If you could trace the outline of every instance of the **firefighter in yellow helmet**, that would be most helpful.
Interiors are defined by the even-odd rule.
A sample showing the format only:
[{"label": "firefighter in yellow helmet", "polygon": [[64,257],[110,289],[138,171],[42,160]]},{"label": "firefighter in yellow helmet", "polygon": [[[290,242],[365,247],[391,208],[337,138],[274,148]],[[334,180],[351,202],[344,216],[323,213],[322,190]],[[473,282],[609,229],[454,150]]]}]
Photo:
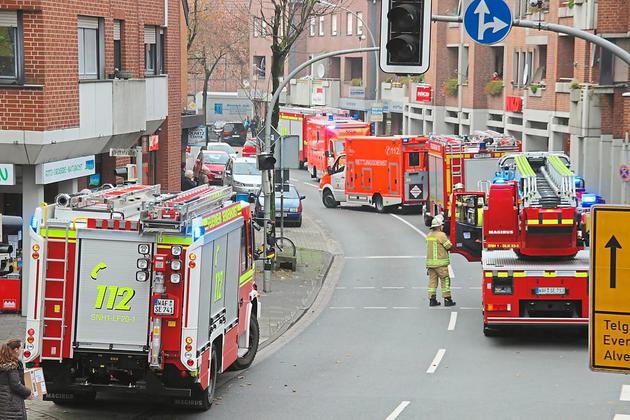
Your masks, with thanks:
[{"label": "firefighter in yellow helmet", "polygon": [[440,282],[445,306],[454,306],[456,303],[452,300],[448,267],[450,263],[449,258],[449,251],[452,245],[447,236],[442,230],[443,222],[441,218],[434,218],[431,225],[431,231],[427,236],[427,247],[426,266],[429,279],[428,288],[429,306],[438,306],[441,304],[437,300],[437,292],[438,282]]}]

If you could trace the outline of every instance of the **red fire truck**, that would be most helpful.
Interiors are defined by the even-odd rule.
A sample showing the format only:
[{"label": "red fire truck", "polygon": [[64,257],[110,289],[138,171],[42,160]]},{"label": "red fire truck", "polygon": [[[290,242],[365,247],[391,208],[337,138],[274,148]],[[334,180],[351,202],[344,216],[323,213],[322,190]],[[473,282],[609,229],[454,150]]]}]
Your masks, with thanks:
[{"label": "red fire truck", "polygon": [[322,107],[307,108],[301,107],[296,107],[280,106],[278,129],[281,136],[295,135],[299,137],[299,156],[300,168],[305,166],[307,159],[307,152],[306,121],[313,118],[324,119],[329,114],[339,117],[349,117],[349,111],[336,108]]},{"label": "red fire truck", "polygon": [[[483,274],[482,293],[484,333],[491,336],[501,327],[519,325],[586,325],[588,321],[588,284],[589,256],[580,240],[581,218],[577,210],[577,196],[575,188],[575,177],[568,167],[569,161],[565,155],[550,153],[522,153],[504,156],[499,162],[497,177],[487,192],[468,192],[454,193],[452,205],[457,209],[451,221],[451,238],[453,243],[464,255],[471,254],[483,245],[481,258]],[[480,225],[480,207],[483,213],[483,244],[478,241],[476,235]]]},{"label": "red fire truck", "polygon": [[73,196],[61,195],[54,204],[37,208],[30,228],[31,248],[24,253],[31,263],[27,274],[29,292],[24,359],[28,364],[43,367],[48,389],[47,398],[57,402],[92,399],[100,391],[138,392],[171,397],[174,404],[206,409],[212,404],[218,374],[230,368],[243,369],[252,363],[258,348],[260,306],[254,280],[253,235],[249,205],[229,201],[231,187],[202,186],[177,194],[160,194],[160,186],[129,185]]},{"label": "red fire truck", "polygon": [[311,177],[319,179],[327,172],[328,166],[331,166],[336,157],[343,153],[344,149],[344,139],[350,136],[370,136],[370,127],[369,123],[346,118],[335,118],[330,114],[327,119],[309,119],[307,122],[306,134],[307,138],[307,166]]},{"label": "red fire truck", "polygon": [[[453,187],[458,184],[462,184],[465,191],[481,191],[485,187],[490,184],[497,170],[497,165],[500,158],[507,153],[513,153],[521,150],[521,143],[512,137],[491,131],[477,132],[470,136],[443,136],[433,135],[428,139],[428,149],[429,190],[425,212],[424,221],[426,226],[430,226],[433,216],[442,215],[445,219],[445,231],[450,232],[450,207],[453,196]],[[456,249],[452,252],[464,254],[468,259],[473,259],[473,255],[479,260],[481,252],[481,225],[473,233],[472,251],[467,249]]]},{"label": "red fire truck", "polygon": [[344,202],[365,205],[373,205],[379,214],[394,206],[420,206],[424,204],[428,181],[426,166],[426,147],[427,137],[419,136],[372,137],[362,136],[345,138],[345,153],[338,156],[333,165],[321,179],[320,188],[323,204],[330,209]]}]

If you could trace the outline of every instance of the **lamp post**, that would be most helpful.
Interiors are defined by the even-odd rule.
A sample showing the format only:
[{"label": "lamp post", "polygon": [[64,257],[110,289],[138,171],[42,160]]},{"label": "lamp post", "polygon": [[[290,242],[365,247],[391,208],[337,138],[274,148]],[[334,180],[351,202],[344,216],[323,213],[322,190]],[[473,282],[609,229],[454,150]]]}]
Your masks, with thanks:
[{"label": "lamp post", "polygon": [[[371,47],[377,47],[373,34],[369,27],[363,19],[356,13],[344,6],[340,5],[336,5],[325,0],[318,0],[318,3],[327,6],[340,9],[349,13],[353,15],[356,19],[362,23],[362,27],[366,30],[369,36],[371,44]],[[374,60],[376,73],[375,78],[375,100],[377,103],[380,102],[380,85],[379,81],[380,77],[378,66],[379,60],[379,53],[376,49],[374,52]],[[378,134],[378,122],[375,122],[375,134]],[[359,42],[361,39],[359,36]]]}]

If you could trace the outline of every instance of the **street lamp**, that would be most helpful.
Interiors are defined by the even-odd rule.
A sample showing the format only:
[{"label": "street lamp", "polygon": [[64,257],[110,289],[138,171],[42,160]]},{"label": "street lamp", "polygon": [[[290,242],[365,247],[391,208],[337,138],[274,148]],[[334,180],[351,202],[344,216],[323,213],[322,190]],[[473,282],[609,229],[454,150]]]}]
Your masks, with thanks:
[{"label": "street lamp", "polygon": [[[344,6],[340,5],[336,5],[325,0],[318,0],[318,3],[327,6],[340,9],[345,11],[353,15],[357,20],[361,22],[363,27],[367,32],[370,38],[371,46],[376,47],[375,39],[372,32],[369,27],[361,17],[356,13]],[[375,85],[375,100],[377,103],[380,102],[380,81],[379,83],[380,76],[378,68],[379,56],[379,52],[374,50],[374,59],[376,74]],[[375,134],[378,134],[378,124],[379,123],[375,122]]]}]

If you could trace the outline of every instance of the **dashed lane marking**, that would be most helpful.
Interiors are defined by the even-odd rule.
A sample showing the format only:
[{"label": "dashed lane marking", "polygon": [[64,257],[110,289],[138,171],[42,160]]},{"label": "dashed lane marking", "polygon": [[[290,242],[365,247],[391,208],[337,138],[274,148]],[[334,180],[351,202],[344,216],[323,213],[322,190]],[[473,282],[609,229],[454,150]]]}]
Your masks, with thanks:
[{"label": "dashed lane marking", "polygon": [[630,401],[630,385],[622,385],[622,386],[619,399],[622,401]]},{"label": "dashed lane marking", "polygon": [[428,374],[434,374],[437,369],[446,352],[446,349],[439,349],[437,353],[426,372]]},{"label": "dashed lane marking", "polygon": [[394,410],[385,420],[395,420],[410,403],[410,401],[402,401]]},{"label": "dashed lane marking", "polygon": [[420,309],[419,307],[401,306],[396,306],[392,308],[396,310],[415,310]]},{"label": "dashed lane marking", "polygon": [[451,313],[450,318],[448,326],[448,331],[452,331],[455,329],[457,318],[458,313],[454,311],[452,312]]},{"label": "dashed lane marking", "polygon": [[344,259],[348,260],[352,260],[375,259],[424,259],[427,257],[425,256],[402,255],[398,256],[393,255],[389,256],[382,255],[380,256],[344,256]]},{"label": "dashed lane marking", "polygon": [[614,415],[613,420],[630,420],[630,415],[624,414],[615,414],[615,417]]},{"label": "dashed lane marking", "polygon": [[337,286],[336,289],[340,290],[344,290],[347,288],[344,286]]},{"label": "dashed lane marking", "polygon": [[355,309],[355,307],[349,306],[331,306],[328,308],[333,309]]},{"label": "dashed lane marking", "polygon": [[469,289],[472,290],[480,290],[483,288],[480,286],[470,286]]},{"label": "dashed lane marking", "polygon": [[363,309],[376,309],[381,310],[388,309],[387,307],[375,306],[365,306],[367,307],[363,307]]},{"label": "dashed lane marking", "polygon": [[355,286],[354,289],[361,290],[374,289],[377,287],[373,286]]},{"label": "dashed lane marking", "polygon": [[425,238],[426,238],[427,235],[419,229],[406,220],[394,214],[389,214],[393,217],[397,219],[403,223],[407,225],[413,230]]},{"label": "dashed lane marking", "polygon": [[479,311],[483,308],[477,307],[461,307],[458,309],[465,310],[479,310]]},{"label": "dashed lane marking", "polygon": [[396,290],[403,289],[406,287],[402,286],[382,286],[382,289],[389,289]]},{"label": "dashed lane marking", "polygon": [[319,189],[319,185],[307,182],[304,182],[304,186],[305,185],[315,188]]}]

